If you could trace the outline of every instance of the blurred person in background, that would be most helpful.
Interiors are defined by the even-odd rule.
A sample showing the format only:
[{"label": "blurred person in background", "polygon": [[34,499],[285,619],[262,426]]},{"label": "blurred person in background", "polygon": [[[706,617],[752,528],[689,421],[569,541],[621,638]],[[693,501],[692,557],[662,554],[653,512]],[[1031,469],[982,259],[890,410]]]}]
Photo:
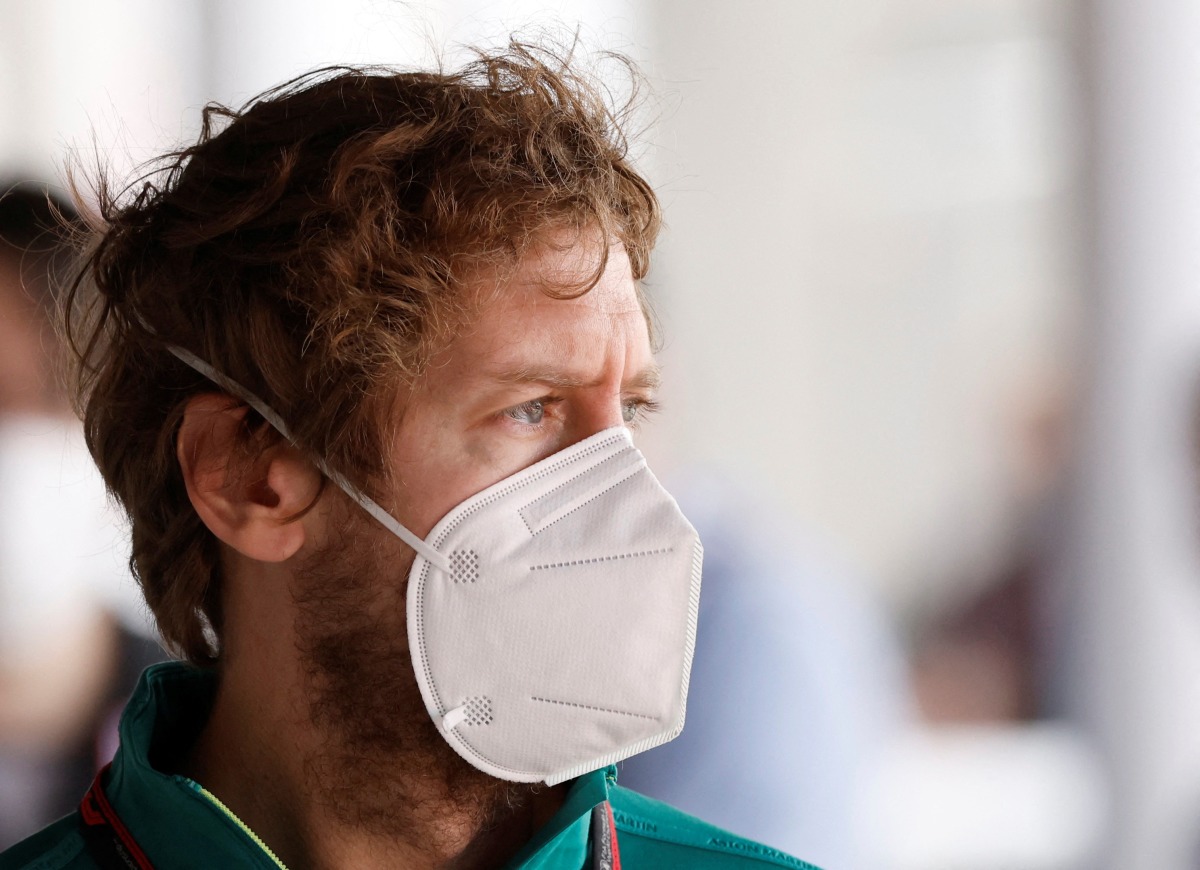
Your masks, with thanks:
[{"label": "blurred person in background", "polygon": [[173,156],[124,197],[101,193],[104,228],[88,264],[96,295],[84,286],[69,329],[83,349],[88,443],[111,488],[131,516],[135,568],[164,638],[187,661],[149,668],[122,719],[120,751],[73,815],[5,853],[0,867],[203,866],[730,868],[810,866],[616,785],[614,762],[675,737],[681,725],[697,619],[700,551],[695,531],[647,470],[629,432],[652,407],[658,378],[641,289],[660,221],[656,196],[628,161],[620,118],[597,83],[551,52],[516,44],[453,73],[319,72],[264,94],[241,112],[209,108],[199,143]]},{"label": "blurred person in background", "polygon": [[70,261],[62,225],[75,222],[70,207],[41,183],[0,182],[0,847],[4,847],[75,808],[79,795],[114,749],[116,712],[122,706],[143,666],[162,657],[157,645],[124,625],[112,605],[128,572],[123,562],[121,534],[106,501],[103,483],[87,453],[80,429],[57,379],[58,344],[52,325],[55,282],[63,277]]},{"label": "blurred person in background", "polygon": [[671,489],[705,541],[705,571],[698,632],[703,639],[696,652],[689,692],[687,726],[680,738],[622,763],[622,783],[724,826],[811,858],[822,866],[861,870],[887,866],[873,839],[875,820],[865,812],[863,797],[893,745],[914,720],[900,646],[879,605],[835,556],[821,549],[756,491],[715,472],[692,468],[671,475]]}]

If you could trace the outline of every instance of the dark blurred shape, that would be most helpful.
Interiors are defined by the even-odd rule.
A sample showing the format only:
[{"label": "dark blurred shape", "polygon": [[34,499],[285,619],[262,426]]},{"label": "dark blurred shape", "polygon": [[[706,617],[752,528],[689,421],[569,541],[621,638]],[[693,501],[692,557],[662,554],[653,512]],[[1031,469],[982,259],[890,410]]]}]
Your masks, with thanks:
[{"label": "dark blurred shape", "polygon": [[60,359],[53,326],[58,288],[67,277],[73,258],[67,239],[79,226],[79,218],[73,206],[46,186],[28,181],[0,181],[0,414],[23,411],[61,413],[67,406],[56,376]]},{"label": "dark blurred shape", "polygon": [[1015,524],[1004,551],[996,559],[965,566],[953,587],[958,592],[931,603],[909,628],[912,678],[920,714],[930,724],[1030,723],[1051,714],[1046,673],[1049,667],[1046,631],[1050,543],[1058,536],[1065,471],[1073,446],[1069,422],[1072,397],[1066,384],[1027,383],[1010,424],[1012,451],[1010,464]]},{"label": "dark blurred shape", "polygon": [[1039,689],[1036,677],[1038,664],[1035,636],[1036,567],[1020,560],[972,599],[940,615],[922,630],[915,643],[912,658],[914,688],[921,713],[927,721],[939,723],[971,723],[1032,721],[1039,714]]}]

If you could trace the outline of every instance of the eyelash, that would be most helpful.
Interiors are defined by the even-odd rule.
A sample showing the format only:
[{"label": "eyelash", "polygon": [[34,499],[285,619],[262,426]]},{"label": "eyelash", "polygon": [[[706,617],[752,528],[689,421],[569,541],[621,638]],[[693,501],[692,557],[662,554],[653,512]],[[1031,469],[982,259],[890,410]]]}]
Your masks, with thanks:
[{"label": "eyelash", "polygon": [[645,399],[637,399],[625,404],[634,408],[634,415],[632,420],[626,421],[628,425],[635,426],[646,418],[656,413],[661,410],[661,404],[655,400]]},{"label": "eyelash", "polygon": [[[546,396],[537,399],[533,399],[502,411],[501,416],[508,418],[522,425],[531,426],[537,426],[542,424],[547,410],[563,401],[562,397]],[[626,425],[635,426],[647,417],[659,411],[661,407],[659,402],[647,399],[633,399],[623,404],[622,412],[623,419]],[[535,423],[526,422],[518,418],[519,413],[525,410],[530,410],[537,405],[541,405],[542,419]],[[632,408],[632,417],[625,418],[626,408]]]},{"label": "eyelash", "polygon": [[509,418],[520,424],[532,426],[541,425],[541,420],[537,423],[527,423],[519,419],[517,415],[523,410],[530,409],[536,405],[540,405],[544,419],[545,412],[550,408],[560,403],[562,399],[558,397],[547,396],[542,398],[532,399],[507,409],[501,412],[501,416]]}]

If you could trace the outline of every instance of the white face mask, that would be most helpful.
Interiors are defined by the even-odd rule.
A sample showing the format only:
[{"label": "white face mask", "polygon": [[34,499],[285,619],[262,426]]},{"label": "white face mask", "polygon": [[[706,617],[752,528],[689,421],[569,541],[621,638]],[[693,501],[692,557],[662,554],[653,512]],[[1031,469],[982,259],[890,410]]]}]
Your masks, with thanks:
[{"label": "white face mask", "polygon": [[[702,551],[698,535],[648,469],[624,426],[603,431],[495,484],[452,509],[422,541],[331,468],[321,469],[335,484],[417,552],[407,588],[407,624],[415,674],[430,718],[451,747],[474,767],[504,780],[555,784],[672,740],[682,729],[698,612]],[[186,350],[171,348],[178,358],[250,405],[289,440],[287,425],[263,402]]]}]

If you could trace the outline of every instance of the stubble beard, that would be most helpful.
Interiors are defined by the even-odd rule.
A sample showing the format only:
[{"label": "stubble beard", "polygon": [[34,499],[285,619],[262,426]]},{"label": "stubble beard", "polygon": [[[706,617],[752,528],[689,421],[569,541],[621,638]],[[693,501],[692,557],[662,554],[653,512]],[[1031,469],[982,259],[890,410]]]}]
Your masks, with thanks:
[{"label": "stubble beard", "polygon": [[332,508],[330,545],[309,557],[297,572],[297,639],[307,690],[307,716],[321,738],[322,749],[305,760],[306,768],[331,816],[360,832],[427,843],[436,850],[469,839],[500,823],[506,815],[527,805],[538,786],[510,783],[480,772],[461,759],[440,736],[425,709],[414,674],[407,636],[405,595],[408,574],[414,558],[412,551],[353,507],[340,501]]}]

